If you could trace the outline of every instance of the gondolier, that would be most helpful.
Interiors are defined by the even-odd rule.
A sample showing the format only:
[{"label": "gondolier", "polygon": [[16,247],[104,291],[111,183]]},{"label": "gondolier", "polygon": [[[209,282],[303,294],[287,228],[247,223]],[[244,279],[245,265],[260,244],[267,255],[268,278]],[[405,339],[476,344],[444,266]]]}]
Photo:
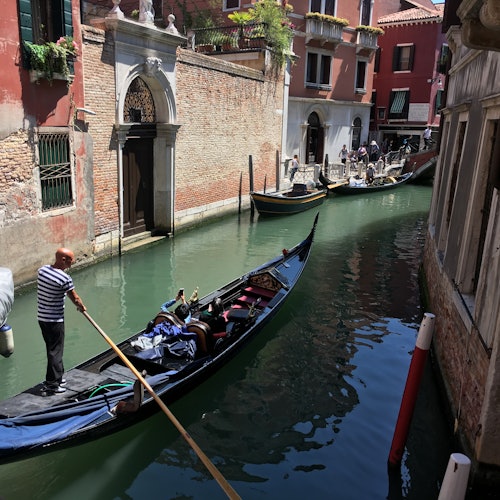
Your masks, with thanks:
[{"label": "gondolier", "polygon": [[59,248],[56,252],[54,265],[43,265],[38,271],[37,288],[38,320],[46,346],[47,360],[45,383],[46,392],[54,394],[65,392],[63,375],[64,371],[63,357],[65,329],[64,320],[64,302],[67,294],[79,311],[84,312],[86,308],[75,290],[72,278],[65,271],[74,263],[74,253],[66,248]]},{"label": "gondolier", "polygon": [[[186,327],[192,338],[196,338],[197,347],[195,357],[172,352],[168,325],[175,325],[178,321],[172,313],[159,313],[154,319],[155,327],[162,325],[161,334],[154,338],[154,346],[143,349],[135,343],[147,333],[145,328],[116,345],[84,310],[84,315],[112,347],[67,371],[68,391],[49,397],[40,397],[40,384],[0,402],[0,464],[97,439],[134,424],[150,416],[161,408],[175,422],[165,405],[170,404],[207,379],[212,374],[221,368],[231,359],[276,316],[290,295],[306,266],[309,257],[318,219],[318,213],[307,237],[295,245],[279,252],[270,260],[198,299],[192,321]],[[209,331],[209,325],[200,321],[213,303],[217,303],[221,301],[225,323],[220,332]],[[143,398],[137,393],[136,379],[145,387]],[[186,440],[190,436],[176,425]],[[124,407],[130,411],[121,412]]]}]

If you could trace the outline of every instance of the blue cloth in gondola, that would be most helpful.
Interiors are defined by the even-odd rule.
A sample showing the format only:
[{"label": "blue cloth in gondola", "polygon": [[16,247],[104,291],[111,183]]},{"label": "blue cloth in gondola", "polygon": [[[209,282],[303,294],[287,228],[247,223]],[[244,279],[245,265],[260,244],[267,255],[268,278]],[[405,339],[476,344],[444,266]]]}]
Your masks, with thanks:
[{"label": "blue cloth in gondola", "polygon": [[187,331],[186,325],[182,327],[166,322],[162,322],[154,327],[151,331],[138,337],[136,341],[130,342],[134,347],[140,351],[136,356],[144,359],[155,360],[163,357],[168,353],[174,357],[183,358],[194,359],[196,352],[196,334]]}]

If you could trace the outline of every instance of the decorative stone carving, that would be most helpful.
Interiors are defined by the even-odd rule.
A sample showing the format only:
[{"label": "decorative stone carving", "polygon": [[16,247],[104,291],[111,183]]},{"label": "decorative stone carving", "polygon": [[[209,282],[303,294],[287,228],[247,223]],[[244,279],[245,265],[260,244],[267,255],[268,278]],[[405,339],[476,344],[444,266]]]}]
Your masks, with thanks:
[{"label": "decorative stone carving", "polygon": [[154,11],[153,7],[152,0],[140,0],[139,18],[139,22],[146,23],[154,23]]},{"label": "decorative stone carving", "polygon": [[175,16],[173,14],[169,14],[167,19],[168,19],[169,24],[168,25],[166,28],[166,32],[178,35],[178,31],[174,24],[175,20]]},{"label": "decorative stone carving", "polygon": [[498,2],[490,0],[486,0],[482,6],[480,10],[479,17],[483,25],[490,29],[494,31],[500,31],[500,6]]},{"label": "decorative stone carving", "polygon": [[119,6],[121,2],[121,0],[112,0],[113,2],[114,7],[109,12],[107,17],[109,18],[120,19],[124,19],[124,14],[121,10]]},{"label": "decorative stone carving", "polygon": [[160,58],[156,57],[147,57],[144,63],[144,73],[148,75],[148,76],[152,76],[157,73],[160,69],[161,67],[162,61]]}]

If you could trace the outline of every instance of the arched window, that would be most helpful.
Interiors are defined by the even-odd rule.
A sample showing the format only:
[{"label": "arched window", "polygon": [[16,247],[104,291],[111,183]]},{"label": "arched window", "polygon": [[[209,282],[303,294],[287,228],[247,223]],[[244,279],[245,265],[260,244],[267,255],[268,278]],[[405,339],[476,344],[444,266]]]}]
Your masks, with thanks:
[{"label": "arched window", "polygon": [[351,145],[351,149],[356,150],[359,148],[360,144],[361,133],[362,125],[361,119],[358,117],[354,119],[352,127],[352,132],[351,136],[352,140]]},{"label": "arched window", "polygon": [[154,100],[150,90],[146,83],[140,77],[136,77],[131,83],[126,95],[124,105],[124,122],[129,123],[153,123],[156,121]]}]

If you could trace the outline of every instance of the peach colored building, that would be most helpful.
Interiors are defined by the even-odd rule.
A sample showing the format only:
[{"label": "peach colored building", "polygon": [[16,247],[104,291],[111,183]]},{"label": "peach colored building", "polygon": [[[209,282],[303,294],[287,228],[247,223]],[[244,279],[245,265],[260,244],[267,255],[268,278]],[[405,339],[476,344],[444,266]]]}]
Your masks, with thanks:
[{"label": "peach colored building", "polygon": [[[290,158],[297,153],[302,164],[323,163],[325,155],[329,155],[330,161],[337,159],[343,144],[355,149],[369,138],[371,99],[374,59],[379,34],[368,29],[376,25],[378,15],[376,2],[369,0],[354,2],[346,0],[302,0],[293,2],[284,1],[282,5],[292,4],[294,10],[287,15],[294,27],[292,64],[288,66],[285,77],[283,120],[286,125],[282,140],[282,159]],[[247,11],[257,0],[222,0],[222,7],[209,0],[192,0],[184,3],[181,9],[178,2],[162,1],[163,16],[171,12],[177,17],[177,25],[185,27],[186,31],[203,25],[226,26],[232,25],[227,15],[237,11]]]}]

